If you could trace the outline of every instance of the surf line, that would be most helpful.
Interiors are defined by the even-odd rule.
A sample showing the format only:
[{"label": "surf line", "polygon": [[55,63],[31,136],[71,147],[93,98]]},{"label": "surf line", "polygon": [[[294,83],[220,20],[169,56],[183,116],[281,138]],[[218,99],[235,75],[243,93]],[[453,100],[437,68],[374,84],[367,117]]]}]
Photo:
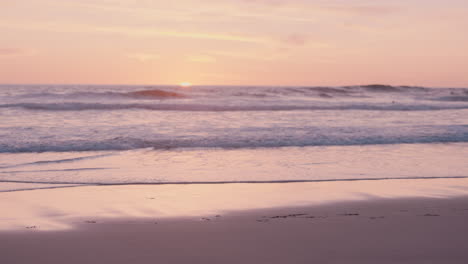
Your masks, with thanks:
[{"label": "surf line", "polygon": [[250,184],[293,183],[304,183],[337,182],[369,181],[401,180],[424,180],[447,179],[468,179],[468,176],[430,176],[426,177],[397,177],[375,178],[362,178],[340,179],[331,179],[309,180],[286,180],[252,181],[197,181],[189,182],[191,181],[168,182],[129,182],[115,183],[93,182],[65,182],[67,181],[55,182],[28,181],[0,179],[0,183],[13,183],[36,184],[55,184],[62,185],[93,186],[115,186],[138,185],[172,185],[217,184]]}]

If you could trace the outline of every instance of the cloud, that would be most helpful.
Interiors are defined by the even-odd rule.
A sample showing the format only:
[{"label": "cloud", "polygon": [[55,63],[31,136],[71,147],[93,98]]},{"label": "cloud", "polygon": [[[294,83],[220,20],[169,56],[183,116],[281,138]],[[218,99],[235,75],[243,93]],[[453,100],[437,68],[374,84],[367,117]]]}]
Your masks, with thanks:
[{"label": "cloud", "polygon": [[267,52],[267,50],[263,50],[263,52],[249,53],[237,51],[210,51],[210,53],[220,57],[227,57],[231,59],[248,60],[254,60],[259,61],[257,60],[266,61],[272,61],[276,59],[276,57],[271,55],[271,52]]},{"label": "cloud", "polygon": [[331,43],[322,41],[318,39],[318,37],[313,38],[311,34],[297,33],[292,33],[290,34],[276,40],[282,44],[282,48],[287,48],[289,51],[289,48],[295,47],[299,47],[303,46],[308,48],[319,49],[325,49],[332,48],[333,44]]},{"label": "cloud", "polygon": [[[270,5],[275,6],[288,4],[289,2],[290,1],[278,0],[241,0],[241,2],[252,4],[257,4]],[[238,1],[240,0],[236,0],[234,1]]]},{"label": "cloud", "polygon": [[125,55],[127,56],[125,57],[143,62],[155,60],[160,58],[160,56],[159,54],[145,53],[130,53]]},{"label": "cloud", "polygon": [[289,35],[283,39],[283,43],[284,42],[288,44],[301,46],[306,44],[308,42],[309,38],[307,35],[299,34],[296,33]]},{"label": "cloud", "polygon": [[211,63],[216,62],[216,58],[211,56],[205,55],[192,55],[187,58],[188,60],[194,62],[207,63]]},{"label": "cloud", "polygon": [[336,0],[318,1],[296,0],[234,0],[246,4],[255,4],[267,7],[276,7],[284,9],[286,8],[293,9],[297,11],[306,10],[309,14],[314,13],[324,13],[347,14],[371,16],[376,15],[384,15],[396,12],[400,10],[395,4],[391,5],[379,3],[369,3],[366,1],[359,3],[356,3],[360,1],[340,1]]},{"label": "cloud", "polygon": [[190,32],[167,31],[166,31],[154,31],[151,33],[162,36],[175,37],[186,38],[201,39],[222,40],[229,41],[244,42],[248,42],[255,43],[264,42],[264,40],[257,38],[239,35],[222,34],[216,33],[212,33]]},{"label": "cloud", "polygon": [[245,35],[228,34],[212,32],[181,31],[169,30],[163,30],[151,27],[134,27],[112,26],[97,26],[86,24],[64,23],[51,23],[47,22],[43,23],[9,23],[5,21],[0,22],[0,27],[7,28],[11,28],[25,30],[37,30],[53,32],[68,33],[105,33],[129,36],[146,37],[163,37],[184,38],[206,40],[213,40],[237,42],[256,43],[264,43],[268,40],[257,37],[253,37]]},{"label": "cloud", "polygon": [[25,50],[18,48],[0,48],[0,56],[10,56],[23,55],[27,53],[26,50]]},{"label": "cloud", "polygon": [[323,6],[320,8],[326,11],[330,11],[336,13],[340,13],[357,15],[374,16],[385,15],[397,12],[400,9],[394,6],[382,5],[346,5],[343,4],[339,5],[333,5]]}]

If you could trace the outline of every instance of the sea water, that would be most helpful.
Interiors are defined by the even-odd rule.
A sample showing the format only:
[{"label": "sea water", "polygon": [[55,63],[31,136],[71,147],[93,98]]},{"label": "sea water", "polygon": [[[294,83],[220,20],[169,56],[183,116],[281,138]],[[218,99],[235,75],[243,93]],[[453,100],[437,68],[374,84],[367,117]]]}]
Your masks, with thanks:
[{"label": "sea water", "polygon": [[267,87],[203,86],[181,87],[174,86],[64,85],[0,85],[0,191],[63,187],[71,185],[143,184],[249,183],[409,179],[458,178],[468,176],[468,89],[454,88],[434,88],[378,85],[335,87]]}]

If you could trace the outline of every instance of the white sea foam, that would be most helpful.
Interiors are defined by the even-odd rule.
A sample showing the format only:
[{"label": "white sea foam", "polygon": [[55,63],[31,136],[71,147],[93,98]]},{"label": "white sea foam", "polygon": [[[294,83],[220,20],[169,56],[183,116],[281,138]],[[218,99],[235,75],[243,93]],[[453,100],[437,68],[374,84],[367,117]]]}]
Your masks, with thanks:
[{"label": "white sea foam", "polygon": [[197,148],[222,148],[226,149],[249,148],[275,148],[289,146],[305,147],[310,146],[343,146],[389,144],[441,143],[468,142],[468,126],[464,125],[458,126],[434,126],[406,128],[402,131],[395,127],[391,131],[389,127],[380,128],[374,127],[330,127],[326,128],[305,126],[298,128],[289,127],[285,128],[239,128],[231,129],[229,133],[224,133],[215,129],[205,128],[206,134],[194,136],[188,138],[177,138],[178,133],[181,137],[184,133],[180,131],[175,135],[155,135],[151,133],[145,133],[144,129],[138,131],[138,137],[92,138],[86,138],[86,134],[77,140],[69,139],[57,140],[53,138],[43,139],[29,136],[30,140],[26,141],[21,137],[5,139],[0,139],[0,153],[43,152],[108,151],[117,150],[127,150],[149,148],[157,150]]},{"label": "white sea foam", "polygon": [[93,103],[68,102],[66,103],[28,103],[6,104],[1,104],[0,108],[22,108],[27,110],[58,111],[74,111],[97,110],[103,111],[122,110],[130,110],[135,109],[159,111],[204,111],[208,112],[237,111],[287,111],[308,110],[312,111],[323,110],[357,110],[380,111],[431,111],[457,109],[468,109],[468,105],[444,105],[418,104],[339,104],[326,105],[322,104],[298,105],[232,105],[210,104],[147,104],[136,103],[128,104],[123,103],[117,104]]}]

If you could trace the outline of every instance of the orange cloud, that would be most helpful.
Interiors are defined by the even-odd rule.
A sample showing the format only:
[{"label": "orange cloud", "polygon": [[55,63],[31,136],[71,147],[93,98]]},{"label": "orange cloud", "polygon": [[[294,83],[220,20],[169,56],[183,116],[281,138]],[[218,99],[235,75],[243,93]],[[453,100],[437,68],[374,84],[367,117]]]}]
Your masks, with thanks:
[{"label": "orange cloud", "polygon": [[188,57],[188,60],[194,62],[207,63],[211,63],[216,62],[216,58],[211,56],[205,55],[193,55]]},{"label": "orange cloud", "polygon": [[27,51],[19,48],[0,48],[0,56],[10,56],[23,55],[27,54]]},{"label": "orange cloud", "polygon": [[284,42],[288,44],[297,45],[301,46],[307,43],[309,39],[308,35],[300,34],[295,33],[288,36],[284,39]]},{"label": "orange cloud", "polygon": [[126,55],[128,58],[137,60],[143,62],[155,60],[160,58],[160,56],[159,54],[147,53],[128,53],[130,54],[126,54]]},{"label": "orange cloud", "polygon": [[372,16],[375,15],[384,15],[394,13],[399,11],[400,9],[394,6],[384,5],[331,5],[329,6],[322,6],[321,9],[333,12],[342,13],[347,13],[347,14]]}]

